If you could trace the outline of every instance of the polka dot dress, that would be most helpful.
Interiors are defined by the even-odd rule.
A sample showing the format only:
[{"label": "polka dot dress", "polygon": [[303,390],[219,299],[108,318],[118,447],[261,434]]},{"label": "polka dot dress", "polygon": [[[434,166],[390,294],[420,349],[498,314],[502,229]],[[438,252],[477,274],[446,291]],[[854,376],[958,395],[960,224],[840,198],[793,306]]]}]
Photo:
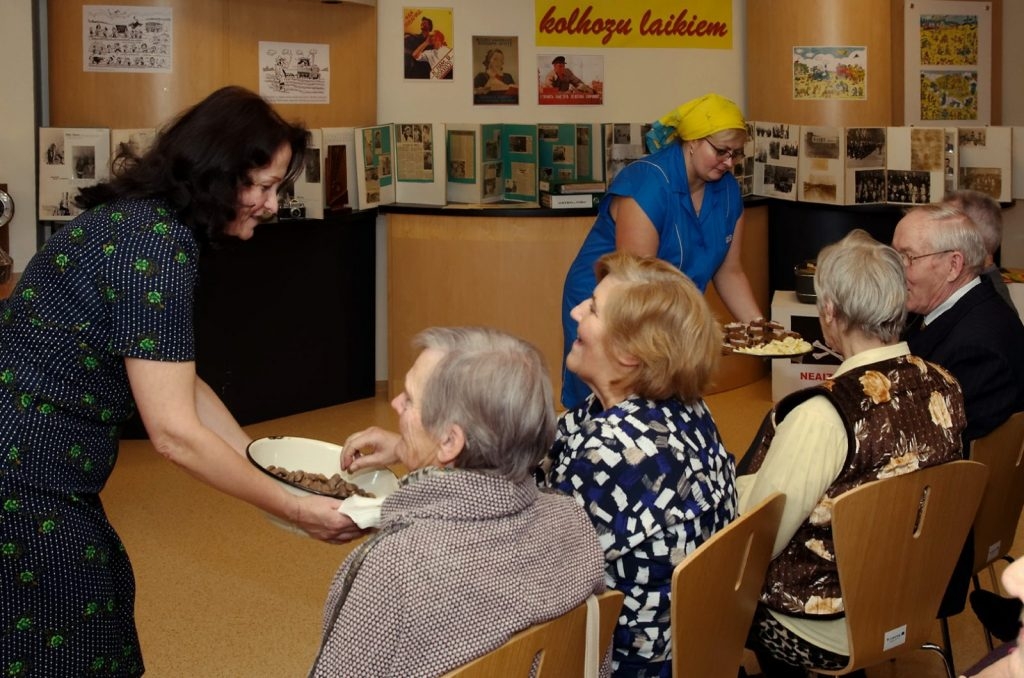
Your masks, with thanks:
[{"label": "polka dot dress", "polygon": [[86,212],[59,230],[27,266],[12,296],[0,305],[0,671],[6,676],[139,676],[144,670],[133,616],[135,579],[123,545],[106,517],[99,495],[116,462],[120,424],[135,411],[124,364],[125,357],[184,362],[194,358],[192,316],[198,247],[190,231],[157,201],[121,201]]}]

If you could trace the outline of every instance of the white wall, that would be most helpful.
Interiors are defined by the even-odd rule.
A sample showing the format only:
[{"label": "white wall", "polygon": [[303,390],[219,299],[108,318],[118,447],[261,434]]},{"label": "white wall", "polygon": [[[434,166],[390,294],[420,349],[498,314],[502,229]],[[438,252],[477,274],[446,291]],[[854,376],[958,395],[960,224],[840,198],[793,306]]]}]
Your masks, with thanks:
[{"label": "white wall", "polygon": [[[733,0],[733,49],[656,49],[536,48],[535,43],[533,0],[448,0],[434,5],[453,8],[454,39],[455,70],[452,82],[406,81],[403,76],[403,43],[402,8],[420,5],[402,0],[378,0],[378,122],[395,122],[651,122],[689,99],[714,91],[745,106],[745,0]],[[536,61],[537,54],[604,54],[604,104],[600,106],[541,106],[537,104]],[[473,36],[518,36],[520,101],[519,106],[472,105],[472,78],[483,67],[471,61]],[[378,218],[377,277],[377,335],[376,380],[387,379],[387,287],[386,218]]]},{"label": "white wall", "polygon": [[[742,108],[745,102],[745,76],[744,69],[745,19],[745,0],[733,0],[733,49],[619,49],[534,47],[534,2],[530,0],[447,0],[435,5],[453,8],[454,39],[455,71],[451,82],[407,81],[403,78],[402,7],[418,5],[402,0],[378,0],[378,121],[383,122],[650,122],[685,101],[711,91],[735,100]],[[558,53],[605,55],[604,104],[600,106],[541,106],[537,105],[536,55]],[[520,101],[519,106],[472,105],[472,78],[483,66],[472,61],[472,35],[518,36]]]},{"label": "white wall", "polygon": [[9,65],[4,70],[4,95],[0,97],[0,181],[8,184],[8,190],[15,204],[15,217],[9,225],[10,251],[16,272],[22,270],[36,250],[35,102],[35,93],[33,59],[33,9],[31,0],[3,0],[3,18],[0,22],[0,62]]}]

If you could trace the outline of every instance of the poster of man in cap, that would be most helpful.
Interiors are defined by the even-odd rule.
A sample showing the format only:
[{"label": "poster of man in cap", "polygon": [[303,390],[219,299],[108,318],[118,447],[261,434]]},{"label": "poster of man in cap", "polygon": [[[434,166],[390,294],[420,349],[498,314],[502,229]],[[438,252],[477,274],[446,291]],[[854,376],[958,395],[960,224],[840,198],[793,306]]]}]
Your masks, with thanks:
[{"label": "poster of man in cap", "polygon": [[550,54],[537,56],[538,76],[538,103],[542,105],[599,105],[603,103],[603,55],[560,55]]},{"label": "poster of man in cap", "polygon": [[449,8],[425,7],[403,7],[404,76],[406,79],[453,80],[454,50],[453,10]]}]

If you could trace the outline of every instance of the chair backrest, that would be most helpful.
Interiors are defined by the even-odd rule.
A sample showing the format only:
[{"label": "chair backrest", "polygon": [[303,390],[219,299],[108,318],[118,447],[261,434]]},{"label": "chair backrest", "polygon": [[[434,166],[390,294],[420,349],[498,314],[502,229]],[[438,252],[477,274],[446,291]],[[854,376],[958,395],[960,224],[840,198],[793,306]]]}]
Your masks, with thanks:
[{"label": "chair backrest", "polygon": [[708,539],[676,566],[672,576],[671,607],[673,678],[735,678],[742,661],[744,645],[756,608],[785,504],[785,495],[777,491]]},{"label": "chair backrest", "polygon": [[851,661],[842,671],[817,671],[823,674],[836,674],[876,664],[909,650],[920,648],[932,635],[939,606],[979,504],[988,471],[982,464],[970,461],[954,461],[863,485],[835,498],[832,519],[835,551],[846,614]]},{"label": "chair backrest", "polygon": [[[559,617],[533,626],[514,635],[502,646],[446,674],[445,678],[491,678],[498,676],[513,678],[526,678],[530,676],[535,657],[541,655],[536,678],[579,678],[584,676],[587,629],[587,603],[583,604]],[[621,592],[609,590],[597,596],[600,610],[600,647],[598,661],[605,655],[617,623],[624,596]]]},{"label": "chair backrest", "polygon": [[1024,412],[1017,412],[987,436],[973,441],[970,453],[970,460],[985,464],[990,470],[985,490],[974,523],[974,573],[978,573],[991,563],[1008,554],[1015,537],[1018,521],[1024,506]]}]

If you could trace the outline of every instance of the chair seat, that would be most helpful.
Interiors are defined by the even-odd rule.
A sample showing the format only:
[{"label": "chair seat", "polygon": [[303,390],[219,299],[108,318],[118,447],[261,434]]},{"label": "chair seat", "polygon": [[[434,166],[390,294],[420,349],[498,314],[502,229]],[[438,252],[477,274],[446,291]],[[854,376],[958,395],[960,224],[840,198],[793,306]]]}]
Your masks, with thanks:
[{"label": "chair seat", "polygon": [[[585,664],[587,633],[587,603],[583,604],[559,617],[531,627],[516,634],[500,647],[448,673],[445,678],[529,678],[535,661],[539,657],[536,678],[582,678],[585,674]],[[597,596],[599,611],[599,649],[596,660],[599,664],[609,648],[624,597],[619,591],[607,591]]]}]

